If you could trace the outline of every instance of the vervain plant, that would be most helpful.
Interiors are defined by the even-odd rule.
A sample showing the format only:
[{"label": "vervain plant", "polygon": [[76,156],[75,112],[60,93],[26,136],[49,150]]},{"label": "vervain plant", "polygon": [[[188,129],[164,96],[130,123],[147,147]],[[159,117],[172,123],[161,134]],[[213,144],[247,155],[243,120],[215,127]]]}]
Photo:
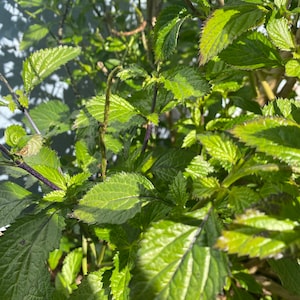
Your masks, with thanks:
[{"label": "vervain plant", "polygon": [[[65,10],[58,10],[58,1],[16,1],[36,22],[25,32],[21,47],[27,49],[43,38],[52,46],[32,53],[24,61],[22,70],[23,88],[15,91],[4,76],[0,78],[9,93],[2,97],[1,104],[24,114],[23,125],[11,125],[6,128],[0,156],[1,169],[10,178],[0,183],[0,226],[8,226],[0,240],[0,294],[2,299],[276,299],[298,299],[300,295],[300,268],[299,264],[300,222],[299,180],[300,168],[300,105],[294,89],[300,77],[299,16],[299,1],[277,0],[209,1],[148,1],[131,9],[132,27],[117,27],[129,21],[116,9],[104,14],[105,1],[89,1],[84,10],[80,1],[66,1]],[[67,79],[74,92],[73,106],[54,99],[30,106],[32,92],[63,65],[67,65]],[[91,10],[98,19],[105,18],[105,34],[77,24],[72,14],[72,9],[81,11],[77,20],[82,20]],[[52,11],[61,19],[57,37],[52,31],[53,24],[45,22],[41,15],[44,10]],[[67,132],[75,139],[72,144],[64,145],[68,152],[58,154],[55,148],[58,137]],[[94,87],[95,95],[85,98],[78,87],[86,79]]]}]

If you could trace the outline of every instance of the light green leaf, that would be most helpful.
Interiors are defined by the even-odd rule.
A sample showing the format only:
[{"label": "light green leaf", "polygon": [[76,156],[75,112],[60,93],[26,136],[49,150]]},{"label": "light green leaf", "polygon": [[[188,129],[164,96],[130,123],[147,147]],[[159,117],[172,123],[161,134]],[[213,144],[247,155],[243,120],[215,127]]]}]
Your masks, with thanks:
[{"label": "light green leaf", "polygon": [[[104,118],[105,99],[105,95],[99,95],[101,96],[96,96],[89,100],[86,106],[88,112],[84,110],[81,110],[76,119],[74,126],[75,128],[87,126],[89,124],[89,120],[91,116],[95,118],[98,122],[103,122]],[[132,106],[129,102],[122,98],[116,95],[111,95],[110,99],[109,122],[117,121],[123,123],[127,122],[130,118],[138,114],[140,112]]]},{"label": "light green leaf", "polygon": [[0,283],[0,294],[3,299],[33,299],[38,300],[51,299],[52,289],[50,281],[50,274],[47,268],[46,262],[50,251],[59,247],[59,243],[64,224],[63,218],[55,214],[49,215],[41,213],[38,215],[29,215],[18,220],[9,227],[0,241],[0,271],[2,277]]},{"label": "light green leaf", "polygon": [[68,253],[63,262],[62,270],[61,273],[65,280],[67,285],[70,285],[74,283],[77,276],[80,270],[83,255],[82,250],[81,248],[77,248],[75,249],[69,253]]},{"label": "light green leaf", "polygon": [[273,19],[269,21],[266,28],[269,36],[272,41],[280,50],[289,51],[294,50],[295,46],[291,32],[291,31],[288,24],[288,20],[286,18],[282,18],[278,19],[274,18]]},{"label": "light green leaf", "polygon": [[256,32],[250,32],[243,35],[235,41],[220,53],[220,58],[224,60],[226,63],[245,70],[280,66],[281,62],[281,59],[277,50],[269,40],[262,33],[254,31]]},{"label": "light green leaf", "polygon": [[[162,299],[182,299],[186,300],[193,299],[201,299],[205,300],[216,299],[216,295],[221,291],[224,285],[227,273],[226,260],[224,254],[208,246],[204,241],[208,236],[215,236],[216,228],[209,228],[208,224],[202,228],[201,223],[205,209],[192,215],[188,216],[195,221],[193,225],[183,223],[170,220],[163,220],[153,224],[144,235],[141,242],[135,269],[133,271],[133,276],[131,284],[131,299]],[[216,227],[216,223],[209,221],[210,227]]]},{"label": "light green leaf", "polygon": [[285,68],[286,75],[292,77],[296,77],[300,78],[300,61],[295,59],[291,59],[286,63]]},{"label": "light green leaf", "polygon": [[49,257],[47,261],[50,269],[53,270],[55,270],[60,262],[63,255],[63,251],[59,249],[54,249],[54,250],[50,252]]},{"label": "light green leaf", "polygon": [[18,100],[22,107],[27,108],[28,108],[29,104],[29,100],[27,96],[26,96],[22,90],[16,90],[16,95],[18,95]]},{"label": "light green leaf", "polygon": [[2,182],[0,185],[0,227],[5,226],[9,224],[14,221],[16,217],[18,217],[23,210],[32,203],[34,199],[31,193],[25,189],[18,185],[12,182]]},{"label": "light green leaf", "polygon": [[83,171],[88,172],[89,172],[89,167],[95,163],[96,163],[96,159],[90,154],[88,148],[86,144],[83,140],[80,140],[76,142],[75,147],[75,151],[76,159],[78,166],[82,168]]},{"label": "light green leaf", "polygon": [[220,162],[220,163],[226,170],[230,170],[237,161],[239,157],[239,152],[238,148],[229,137],[223,134],[218,135],[216,134],[199,134],[200,143],[204,145],[206,151],[215,159]]},{"label": "light green leaf", "polygon": [[[68,106],[62,102],[58,100],[52,100],[45,103],[40,104],[34,108],[30,110],[30,114],[35,123],[38,124],[39,129],[43,134],[47,134],[47,136],[59,134],[65,132],[70,129],[70,125],[68,124],[69,110]],[[29,123],[24,117],[24,121],[28,126]]]},{"label": "light green leaf", "polygon": [[277,158],[289,164],[290,166],[300,168],[300,142],[298,138],[300,134],[300,128],[298,124],[290,120],[279,118],[260,118],[235,127],[232,131],[233,134],[248,145],[255,147],[260,151]]},{"label": "light green leaf", "polygon": [[79,55],[81,50],[77,47],[60,46],[55,48],[49,49],[51,48],[40,50],[35,52],[28,58],[24,61],[23,66],[22,76],[24,84],[25,91],[28,93],[37,85],[41,82],[47,77],[61,66]]},{"label": "light green leaf", "polygon": [[147,190],[151,190],[154,188],[151,182],[141,175],[126,173],[119,173],[109,178],[104,182],[98,184],[94,187],[81,199],[77,208],[74,212],[74,215],[81,220],[87,223],[96,223],[101,224],[105,223],[114,224],[121,224],[132,218],[140,211],[143,204],[151,200],[151,196],[147,195]]},{"label": "light green leaf", "polygon": [[155,44],[154,48],[155,58],[156,61],[162,61],[170,57],[174,52],[176,48],[179,31],[183,23],[189,16],[186,9],[180,6],[170,6],[161,11],[159,16],[155,25]]},{"label": "light green leaf", "polygon": [[106,268],[101,268],[100,270],[93,272],[91,272],[88,276],[84,277],[82,282],[79,286],[77,290],[76,290],[71,294],[69,299],[74,300],[104,300],[108,299],[107,292],[103,287],[103,281],[102,283],[103,273],[108,269]]},{"label": "light green leaf", "polygon": [[17,147],[21,139],[25,136],[26,136],[26,132],[24,128],[23,127],[19,125],[14,124],[7,127],[4,134],[6,144],[12,147]]},{"label": "light green leaf", "polygon": [[233,6],[229,6],[216,10],[208,20],[204,27],[200,41],[200,64],[204,64],[233,42],[233,40],[248,30],[258,25],[262,21],[266,11],[263,7],[255,5],[245,4],[246,5]]},{"label": "light green leaf", "polygon": [[121,266],[120,263],[119,253],[117,253],[114,257],[114,265],[115,267],[112,273],[110,286],[113,297],[114,300],[128,300],[129,298],[129,284],[131,277],[130,270],[131,272],[131,267],[130,263],[125,264],[127,265]]},{"label": "light green leaf", "polygon": [[168,197],[176,205],[182,208],[184,207],[189,197],[189,195],[187,192],[187,182],[182,173],[180,171],[169,186],[169,190]]},{"label": "light green leaf", "polygon": [[34,25],[30,25],[29,27],[24,33],[22,40],[20,44],[20,50],[25,50],[27,49],[35,43],[40,41],[41,40],[48,34],[49,30],[47,26],[48,25],[32,24]]},{"label": "light green leaf", "polygon": [[43,146],[38,153],[38,154],[32,156],[24,157],[24,161],[28,164],[33,167],[36,165],[45,165],[56,169],[60,167],[60,160],[56,152],[53,150],[47,147]]},{"label": "light green leaf", "polygon": [[238,216],[231,227],[233,229],[223,231],[216,244],[217,248],[222,249],[231,253],[236,253],[240,256],[247,255],[251,257],[258,257],[262,258],[271,257],[278,257],[282,251],[283,251],[290,245],[300,239],[300,231],[295,230],[297,223],[289,220],[276,219],[275,217],[271,217],[257,211],[249,210],[245,214]]},{"label": "light green leaf", "polygon": [[211,197],[214,193],[220,189],[220,185],[217,178],[213,177],[204,177],[202,178],[196,178],[198,179],[194,181],[193,188],[194,186],[193,194],[198,198],[202,199]]},{"label": "light green leaf", "polygon": [[173,93],[175,98],[182,101],[183,100],[193,97],[197,98],[201,97],[205,95],[210,92],[210,87],[209,83],[205,80],[197,70],[191,67],[176,67],[178,68],[168,70],[162,74],[159,80],[164,85],[165,89]]},{"label": "light green leaf", "polygon": [[28,157],[36,155],[39,153],[42,147],[43,141],[43,137],[39,134],[35,134],[30,138],[26,144],[20,151],[16,152],[16,154],[21,156],[24,157]]},{"label": "light green leaf", "polygon": [[278,260],[272,259],[268,260],[268,263],[271,267],[273,271],[275,271],[279,277],[282,283],[283,287],[292,292],[300,296],[300,268],[299,261],[291,259],[292,258],[285,258]]},{"label": "light green leaf", "polygon": [[194,179],[198,178],[199,177],[206,177],[208,174],[213,172],[215,170],[214,169],[210,164],[208,161],[204,160],[204,158],[200,155],[196,155],[190,163],[185,170],[184,174],[193,178]]},{"label": "light green leaf", "polygon": [[36,7],[43,6],[44,0],[17,0],[16,2],[21,6],[28,8],[29,7]]},{"label": "light green leaf", "polygon": [[53,168],[46,165],[36,165],[35,164],[34,169],[50,181],[63,190],[66,190],[66,181],[64,177],[59,171],[58,169]]}]

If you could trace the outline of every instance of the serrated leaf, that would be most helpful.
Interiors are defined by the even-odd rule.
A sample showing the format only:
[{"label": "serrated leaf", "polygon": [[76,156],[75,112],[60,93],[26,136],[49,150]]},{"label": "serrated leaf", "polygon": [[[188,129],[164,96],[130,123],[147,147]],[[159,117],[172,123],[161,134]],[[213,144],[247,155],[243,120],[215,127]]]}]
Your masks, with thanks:
[{"label": "serrated leaf", "polygon": [[1,279],[0,284],[0,294],[3,299],[42,299],[51,299],[52,289],[50,281],[50,273],[48,272],[46,262],[50,251],[58,247],[62,231],[64,227],[64,223],[63,218],[56,214],[49,215],[42,213],[36,215],[29,215],[18,220],[9,227],[5,233],[0,239],[0,253],[1,257],[0,264]]},{"label": "serrated leaf", "polygon": [[300,133],[300,128],[298,124],[290,120],[279,118],[260,118],[235,127],[232,131],[233,134],[248,145],[255,147],[260,151],[277,158],[285,162],[293,167],[300,167],[300,143],[298,137]]},{"label": "serrated leaf", "polygon": [[35,170],[46,178],[51,182],[55,184],[55,185],[63,190],[66,190],[66,181],[64,177],[60,172],[58,169],[50,167],[46,165],[35,165],[34,168]]},{"label": "serrated leaf", "polygon": [[234,186],[229,192],[228,196],[228,200],[230,205],[236,213],[241,213],[246,209],[250,207],[257,202],[260,198],[258,194],[248,187],[246,187]]},{"label": "serrated leaf", "polygon": [[101,268],[99,271],[91,272],[88,276],[84,277],[82,282],[79,286],[77,290],[76,290],[71,294],[69,299],[74,300],[83,300],[81,299],[90,300],[104,300],[108,299],[107,293],[103,287],[103,283],[102,280],[104,271],[106,271],[106,268]]},{"label": "serrated leaf", "polygon": [[23,157],[28,157],[36,155],[39,153],[42,147],[43,141],[43,137],[39,134],[35,134],[30,138],[24,147],[17,152],[15,153]]},{"label": "serrated leaf", "polygon": [[220,162],[220,163],[226,170],[230,170],[236,162],[239,157],[239,152],[238,148],[231,139],[224,135],[210,134],[205,135],[203,134],[198,135],[200,141],[204,146],[206,151],[215,159]]},{"label": "serrated leaf", "polygon": [[65,280],[67,285],[71,285],[75,280],[80,270],[83,255],[82,250],[81,248],[77,248],[75,249],[69,253],[68,253],[63,262],[62,270],[61,273]]},{"label": "serrated leaf", "polygon": [[185,170],[185,175],[192,177],[194,179],[201,177],[205,177],[206,176],[214,171],[214,169],[210,164],[208,161],[204,160],[204,158],[200,155],[196,155],[190,163]]},{"label": "serrated leaf", "polygon": [[[196,221],[194,225],[187,224],[170,220],[163,220],[153,224],[145,233],[141,242],[136,265],[131,283],[131,299],[186,299],[215,299],[216,295],[222,290],[225,282],[225,277],[227,273],[226,260],[225,256],[221,253],[203,243],[204,236],[209,235],[208,226],[203,229],[200,224],[203,212],[196,212],[200,215],[196,214],[189,216]],[[209,222],[211,227],[216,226],[214,222]]]},{"label": "serrated leaf", "polygon": [[248,5],[235,6],[228,6],[215,11],[205,24],[200,41],[200,64],[205,64],[212,58],[220,53],[220,51],[226,48],[236,38],[246,31],[258,25],[262,20],[265,14],[265,10],[263,7],[255,5]]},{"label": "serrated leaf", "polygon": [[43,49],[35,52],[28,58],[24,61],[23,66],[22,76],[26,93],[28,93],[37,85],[41,82],[47,77],[61,66],[79,55],[81,50],[78,47],[60,46],[59,47],[53,48]]},{"label": "serrated leaf", "polygon": [[198,98],[203,96],[210,92],[210,86],[208,82],[204,79],[198,71],[193,68],[189,67],[176,67],[178,68],[168,70],[162,74],[159,80],[164,85],[165,89],[173,93],[175,98],[181,101],[193,97]]},{"label": "serrated leaf", "polygon": [[176,206],[183,208],[185,205],[189,197],[189,195],[187,192],[187,182],[182,173],[180,171],[169,186],[169,190],[168,197]]},{"label": "serrated leaf", "polygon": [[236,40],[230,45],[220,53],[219,57],[227,63],[240,69],[248,70],[253,69],[265,68],[281,66],[281,59],[277,50],[273,45],[267,38],[266,36],[259,32],[250,32],[243,35]]},{"label": "serrated leaf", "polygon": [[278,19],[274,18],[273,19],[269,21],[266,28],[269,36],[272,41],[280,50],[289,51],[290,51],[295,48],[295,46],[291,32],[291,31],[288,24],[288,20],[286,18],[282,18]]},{"label": "serrated leaf", "polygon": [[241,256],[247,255],[251,257],[258,257],[262,258],[271,257],[276,257],[290,245],[300,239],[300,232],[295,229],[297,225],[294,221],[277,219],[253,210],[249,210],[244,214],[239,216],[234,220],[234,224],[231,226],[233,230],[226,230],[222,232],[222,236],[218,238],[216,245],[217,248],[222,249],[231,253],[236,253]]},{"label": "serrated leaf", "polygon": [[183,23],[189,16],[187,12],[186,8],[182,8],[181,6],[170,6],[161,11],[155,26],[155,44],[154,48],[155,58],[156,61],[162,61],[168,58],[172,54],[173,54],[176,48],[179,31]]},{"label": "serrated leaf", "polygon": [[[81,110],[76,119],[74,126],[76,128],[87,126],[89,123],[89,119],[92,115],[98,122],[103,122],[104,118],[105,99],[105,95],[99,95],[101,96],[96,96],[90,99],[86,106],[88,112]],[[123,123],[127,122],[130,118],[138,114],[140,112],[132,106],[129,102],[122,98],[116,95],[111,95],[110,99],[109,122],[117,121]]]},{"label": "serrated leaf", "polygon": [[125,300],[129,299],[129,283],[131,278],[130,269],[130,263],[126,264],[125,266],[121,266],[120,263],[119,253],[114,256],[114,265],[115,267],[112,273],[110,286],[113,297],[113,299],[118,300]]},{"label": "serrated leaf", "polygon": [[34,25],[30,25],[29,27],[24,33],[22,40],[20,44],[20,50],[26,50],[36,42],[40,41],[41,40],[48,34],[49,30],[47,26],[48,25],[32,24]]},{"label": "serrated leaf", "polygon": [[17,147],[21,139],[25,136],[26,136],[26,132],[24,128],[23,127],[19,125],[14,124],[7,127],[4,134],[6,144],[12,147]]},{"label": "serrated leaf", "polygon": [[292,77],[296,77],[300,78],[300,61],[295,59],[291,59],[286,63],[285,68],[286,75]]},{"label": "serrated leaf", "polygon": [[78,166],[82,168],[83,171],[88,172],[91,165],[96,162],[96,160],[89,152],[88,148],[86,144],[83,140],[80,140],[76,142],[75,147],[75,151],[76,159]]},{"label": "serrated leaf", "polygon": [[169,181],[173,179],[177,175],[179,171],[184,171],[184,170],[193,158],[193,153],[183,150],[177,150],[171,149],[166,152],[161,154],[153,164],[149,170],[156,178],[161,179],[165,181]]},{"label": "serrated leaf", "polygon": [[29,104],[29,100],[27,96],[26,96],[22,90],[16,90],[16,95],[18,95],[18,100],[22,107],[28,108]]},{"label": "serrated leaf", "polygon": [[102,224],[106,223],[113,224],[121,224],[132,218],[140,211],[143,204],[152,199],[145,191],[154,189],[152,183],[144,177],[140,175],[127,173],[120,173],[111,177],[104,182],[98,184],[89,191],[87,193],[80,201],[78,207],[74,210],[74,215],[81,220],[88,223],[95,223]]},{"label": "serrated leaf", "polygon": [[9,224],[14,221],[16,217],[18,217],[23,210],[33,202],[33,198],[31,193],[25,189],[18,185],[12,182],[2,182],[0,185],[0,227],[5,226]]},{"label": "serrated leaf", "polygon": [[[38,124],[39,129],[43,134],[47,134],[47,136],[59,134],[65,132],[70,129],[70,125],[67,122],[69,115],[69,109],[67,105],[58,100],[52,100],[45,103],[40,104],[34,108],[30,110],[30,114],[35,123]],[[24,122],[29,125],[30,125],[28,121],[24,117]]]},{"label": "serrated leaf", "polygon": [[194,186],[193,184],[194,189],[193,192],[194,196],[195,196],[201,199],[202,198],[206,198],[211,197],[214,193],[220,189],[220,185],[218,179],[214,177],[204,177],[202,178],[196,178],[198,179],[194,181]]}]

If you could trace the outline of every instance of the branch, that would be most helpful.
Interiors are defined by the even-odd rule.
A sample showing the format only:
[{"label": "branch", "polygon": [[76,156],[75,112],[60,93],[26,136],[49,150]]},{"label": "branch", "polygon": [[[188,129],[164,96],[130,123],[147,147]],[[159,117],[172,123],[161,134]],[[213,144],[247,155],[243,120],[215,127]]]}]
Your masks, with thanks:
[{"label": "branch", "polygon": [[18,159],[15,159],[14,157],[9,151],[6,147],[0,144],[0,151],[11,160],[13,161],[14,165],[24,170],[52,189],[55,190],[61,190],[61,189],[38,172],[32,168],[26,163]]},{"label": "branch", "polygon": [[19,110],[21,110],[24,114],[33,128],[36,133],[37,134],[41,134],[40,130],[39,129],[31,117],[28,110],[24,107],[23,107],[19,101],[18,95],[16,94],[5,77],[0,73],[0,80],[5,84],[12,96]]}]

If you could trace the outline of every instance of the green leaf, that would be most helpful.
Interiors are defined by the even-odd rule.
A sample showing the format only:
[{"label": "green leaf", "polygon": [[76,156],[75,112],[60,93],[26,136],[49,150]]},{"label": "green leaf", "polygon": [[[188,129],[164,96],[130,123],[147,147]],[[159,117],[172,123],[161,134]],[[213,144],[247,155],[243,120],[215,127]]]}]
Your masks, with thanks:
[{"label": "green leaf", "polygon": [[[44,135],[46,134],[47,136],[59,134],[65,132],[70,129],[70,125],[67,122],[69,115],[69,109],[67,105],[62,102],[58,100],[52,100],[45,103],[40,104],[34,108],[30,110],[30,114],[35,123],[38,124],[38,128]],[[24,122],[28,125],[30,124],[24,117]]]},{"label": "green leaf", "polygon": [[151,200],[151,196],[147,195],[147,190],[153,190],[153,184],[141,175],[135,174],[119,173],[109,178],[104,182],[98,184],[89,191],[87,193],[80,201],[78,207],[74,210],[74,215],[81,220],[88,223],[96,223],[101,224],[105,223],[116,224],[121,224],[132,218],[140,211],[143,204]]},{"label": "green leaf", "polygon": [[185,172],[184,174],[193,178],[194,179],[198,178],[199,177],[206,177],[208,174],[213,172],[215,170],[214,169],[210,164],[210,163],[205,160],[204,159],[201,155],[197,155],[197,157],[196,155],[187,167],[186,166]]},{"label": "green leaf", "polygon": [[95,163],[98,161],[89,153],[89,152],[88,148],[86,144],[83,140],[78,140],[75,145],[75,149],[76,161],[79,167],[81,167],[83,171],[88,172],[90,167]]},{"label": "green leaf", "polygon": [[48,34],[49,30],[47,26],[48,25],[32,24],[34,25],[30,25],[29,27],[24,33],[22,40],[20,44],[20,50],[25,50],[37,42],[38,42],[41,40]]},{"label": "green leaf", "polygon": [[185,169],[192,159],[194,154],[185,150],[171,149],[166,152],[161,154],[153,164],[149,171],[158,179],[165,181],[170,181],[177,175],[179,171],[183,171]]},{"label": "green leaf", "polygon": [[42,147],[43,141],[43,137],[39,134],[35,134],[30,138],[26,144],[20,151],[16,152],[16,154],[21,156],[24,157],[28,157],[36,155],[39,153]]},{"label": "green leaf", "polygon": [[22,107],[27,108],[29,107],[29,100],[27,96],[26,96],[22,90],[16,90],[16,95],[18,95],[18,100]]},{"label": "green leaf", "polygon": [[280,50],[289,51],[295,49],[295,45],[293,39],[290,28],[289,29],[288,21],[286,18],[282,18],[278,19],[273,18],[273,19],[269,21],[266,28],[269,36],[272,41],[276,47],[277,46]]},{"label": "green leaf", "polygon": [[182,173],[180,171],[169,186],[169,192],[167,196],[175,205],[181,207],[182,209],[185,205],[189,197],[189,195],[187,192],[187,182]]},{"label": "green leaf", "polygon": [[170,69],[162,74],[159,80],[164,85],[165,89],[173,93],[175,98],[181,101],[192,97],[198,98],[203,96],[210,92],[210,86],[208,82],[202,77],[199,71],[193,68],[189,67],[178,67],[173,69]]},{"label": "green leaf", "polygon": [[285,68],[286,75],[292,77],[296,77],[300,78],[300,61],[295,59],[291,59],[286,63]]},{"label": "green leaf", "polygon": [[280,257],[282,252],[290,245],[300,239],[300,231],[295,230],[297,223],[289,220],[276,219],[275,217],[271,217],[257,211],[249,210],[245,214],[238,216],[231,227],[231,230],[224,230],[221,237],[218,238],[216,245],[217,248],[222,249],[231,253],[236,253],[240,256],[247,255],[251,257],[257,257],[261,258],[272,257]]},{"label": "green leaf", "polygon": [[280,279],[284,288],[288,289],[287,290],[300,296],[300,266],[298,261],[290,258],[282,258],[284,259],[276,260],[272,259],[268,260],[268,262],[274,272],[276,272]]},{"label": "green leaf", "polygon": [[58,247],[62,231],[64,227],[64,223],[63,218],[56,214],[49,215],[41,213],[37,215],[29,215],[18,220],[10,226],[0,240],[0,253],[1,257],[0,264],[1,279],[0,284],[0,294],[3,299],[42,299],[51,299],[52,289],[50,281],[50,273],[48,272],[46,262],[50,251]]},{"label": "green leaf", "polygon": [[196,178],[198,179],[194,181],[193,188],[194,186],[193,194],[198,198],[202,199],[211,197],[214,193],[220,189],[220,185],[218,179],[214,177],[204,177],[202,178]]},{"label": "green leaf", "polygon": [[16,2],[21,6],[28,8],[29,7],[36,7],[43,6],[44,2],[44,0],[17,0]]},{"label": "green leaf", "polygon": [[113,296],[113,299],[118,300],[125,300],[129,299],[129,284],[131,277],[130,271],[131,267],[130,263],[128,263],[124,266],[121,266],[120,263],[119,253],[114,256],[114,265],[115,267],[112,273],[110,286],[111,288],[111,292]]},{"label": "green leaf", "polygon": [[[86,126],[89,124],[89,119],[92,115],[98,122],[103,122],[104,118],[105,100],[105,95],[99,95],[101,96],[96,96],[89,100],[85,108],[89,111],[81,110],[76,119],[74,126],[76,128]],[[116,95],[111,95],[110,99],[109,122],[117,121],[123,123],[127,122],[131,118],[140,112],[132,106],[129,102],[122,98]]]},{"label": "green leaf", "polygon": [[233,6],[229,6],[216,10],[208,20],[204,27],[200,41],[200,64],[205,64],[212,58],[218,54],[230,44],[234,41],[233,40],[248,30],[258,25],[262,20],[266,12],[263,7],[255,5],[248,5]]},{"label": "green leaf", "polygon": [[83,255],[82,250],[81,248],[77,248],[75,249],[69,253],[68,253],[63,262],[62,270],[61,273],[65,280],[67,285],[70,285],[75,282],[75,280],[80,270]]},{"label": "green leaf", "polygon": [[106,269],[107,268],[101,268],[100,270],[93,272],[92,272],[86,277],[84,277],[82,282],[79,286],[77,290],[76,290],[71,294],[69,299],[74,300],[103,300],[108,299],[107,293],[103,287],[103,281],[102,283],[103,275],[103,274]]},{"label": "green leaf", "polygon": [[230,170],[237,161],[239,157],[239,151],[237,146],[233,142],[233,141],[223,134],[218,135],[216,134],[199,134],[200,143],[204,145],[206,151],[215,159],[220,162],[220,163],[226,170]]},{"label": "green leaf", "polygon": [[215,221],[210,220],[202,229],[201,220],[208,210],[204,209],[186,217],[195,220],[193,225],[176,221],[168,220],[163,220],[153,224],[145,233],[141,242],[135,269],[133,271],[133,276],[131,284],[131,299],[193,299],[216,299],[216,295],[220,293],[225,283],[225,277],[227,274],[226,259],[224,254],[208,246],[204,241],[206,237],[212,242],[213,238],[217,232]]},{"label": "green leaf", "polygon": [[22,76],[24,84],[25,91],[28,93],[37,85],[61,66],[79,55],[81,50],[77,47],[60,46],[55,48],[49,49],[45,49],[35,52],[28,58],[24,61],[23,66]]},{"label": "green leaf", "polygon": [[18,185],[12,182],[2,182],[0,185],[0,227],[5,226],[9,224],[14,221],[16,217],[18,217],[23,210],[33,202],[33,198],[31,193],[25,189]]},{"label": "green leaf", "polygon": [[277,117],[279,118],[259,118],[241,125],[236,126],[232,131],[233,134],[248,145],[255,147],[260,151],[272,156],[278,158],[293,167],[300,168],[300,142],[298,138],[300,131],[299,125],[293,121]]},{"label": "green leaf", "polygon": [[260,198],[258,194],[248,187],[244,186],[243,187],[235,186],[229,191],[228,200],[230,205],[236,213],[241,213],[245,211],[245,209],[249,208],[250,207],[254,204],[259,201]]},{"label": "green leaf", "polygon": [[21,139],[25,136],[26,136],[26,132],[24,128],[23,127],[19,125],[14,124],[7,127],[4,134],[6,144],[12,147],[17,147]]},{"label": "green leaf", "polygon": [[176,49],[178,36],[179,35],[179,31],[183,23],[189,16],[186,9],[180,6],[170,6],[161,11],[159,16],[155,25],[154,31],[155,35],[155,44],[154,48],[155,58],[156,62],[165,60],[173,54]]},{"label": "green leaf", "polygon": [[266,36],[259,32],[251,32],[244,34],[236,40],[219,54],[220,58],[224,60],[225,62],[238,68],[246,70],[262,68],[266,68],[280,66],[281,59],[277,50],[267,38]]}]

